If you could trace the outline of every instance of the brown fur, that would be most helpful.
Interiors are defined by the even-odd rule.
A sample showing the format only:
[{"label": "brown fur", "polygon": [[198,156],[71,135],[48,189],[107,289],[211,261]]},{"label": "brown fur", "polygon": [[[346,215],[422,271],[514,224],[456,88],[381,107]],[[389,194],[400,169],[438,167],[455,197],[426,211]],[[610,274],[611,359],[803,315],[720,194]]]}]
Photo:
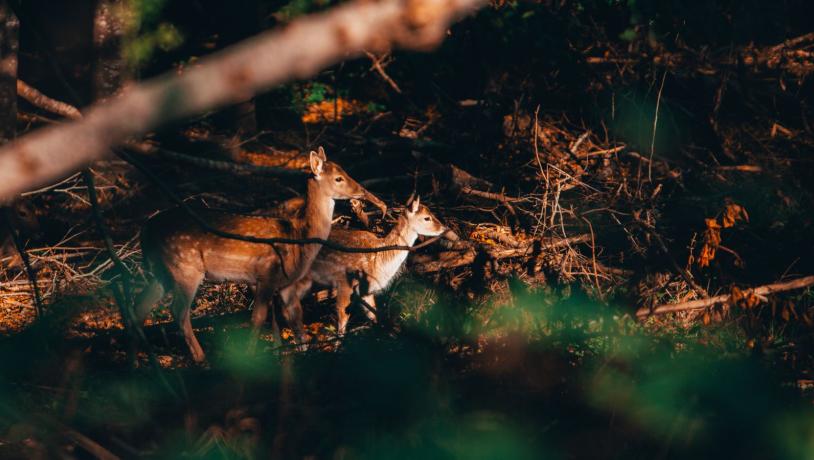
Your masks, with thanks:
[{"label": "brown fur", "polygon": [[[158,214],[148,221],[142,229],[141,242],[146,269],[155,277],[137,300],[136,322],[141,325],[157,301],[168,291],[173,291],[172,312],[181,329],[194,360],[200,362],[206,358],[191,328],[190,307],[199,286],[203,280],[247,282],[256,286],[255,303],[252,319],[255,329],[259,329],[267,318],[268,305],[279,290],[294,283],[306,274],[322,246],[318,244],[295,245],[291,244],[276,244],[277,251],[269,244],[248,242],[221,237],[207,232],[190,219],[181,208],[176,208]],[[337,165],[327,161],[321,148],[319,154],[311,152],[311,165],[314,176],[308,179],[306,196],[299,215],[286,218],[238,215],[209,211],[200,213],[211,226],[227,232],[256,237],[315,238],[325,239],[329,235],[335,200],[366,197],[370,194]],[[302,315],[292,316],[286,314],[286,318],[296,328],[302,328]],[[276,318],[272,314],[272,323],[276,330]]]},{"label": "brown fur", "polygon": [[[301,299],[314,283],[335,287],[337,294],[336,306],[338,321],[338,330],[340,334],[344,333],[349,316],[347,311],[354,289],[358,289],[362,298],[370,307],[375,308],[375,299],[373,294],[386,288],[398,274],[407,255],[406,251],[399,250],[368,253],[352,253],[337,251],[326,248],[321,251],[310,268],[309,273],[296,283],[281,290],[280,294],[285,305],[284,310],[301,316]],[[408,206],[393,229],[383,238],[367,231],[333,228],[330,234],[329,240],[348,246],[358,246],[371,248],[392,245],[413,246],[418,235],[435,236],[445,232],[447,228],[424,206],[420,206],[417,200]],[[362,284],[366,284],[369,288],[361,289],[349,272],[362,272]],[[371,320],[375,320],[374,312],[366,310],[367,315]]]}]

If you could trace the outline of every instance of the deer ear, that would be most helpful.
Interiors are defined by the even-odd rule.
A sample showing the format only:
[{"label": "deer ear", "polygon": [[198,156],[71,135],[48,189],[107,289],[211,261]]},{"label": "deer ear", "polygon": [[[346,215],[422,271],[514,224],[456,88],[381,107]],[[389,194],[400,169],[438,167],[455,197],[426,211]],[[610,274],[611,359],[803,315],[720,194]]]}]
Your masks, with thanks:
[{"label": "deer ear", "polygon": [[318,149],[318,154],[322,160],[323,162],[328,160],[327,159],[326,154],[324,148],[321,146],[319,146]]},{"label": "deer ear", "polygon": [[318,177],[322,174],[323,170],[324,162],[325,161],[316,151],[311,151],[310,154],[309,161],[312,173]]},{"label": "deer ear", "polygon": [[412,213],[414,213],[418,212],[420,205],[420,197],[416,196],[414,200],[410,203],[410,208]]},{"label": "deer ear", "polygon": [[415,196],[415,191],[413,191],[406,201],[405,206],[406,207],[409,209],[413,200],[414,200]]}]

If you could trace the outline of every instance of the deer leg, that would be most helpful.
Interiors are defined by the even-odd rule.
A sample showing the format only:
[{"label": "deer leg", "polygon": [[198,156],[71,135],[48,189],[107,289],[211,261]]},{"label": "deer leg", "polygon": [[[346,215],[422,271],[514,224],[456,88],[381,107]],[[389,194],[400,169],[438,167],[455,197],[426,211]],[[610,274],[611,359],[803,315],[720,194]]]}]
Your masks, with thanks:
[{"label": "deer leg", "polygon": [[142,339],[146,340],[143,330],[144,323],[147,317],[156,304],[161,300],[165,293],[164,286],[156,279],[152,279],[146,287],[141,292],[136,299],[134,311],[134,321],[133,326],[136,333],[130,340],[130,350],[134,357],[139,347],[138,342]]},{"label": "deer leg", "polygon": [[336,309],[337,313],[337,330],[339,335],[345,335],[347,323],[349,318],[349,314],[347,310],[351,302],[352,291],[352,287],[346,283],[342,282],[337,287]]},{"label": "deer leg", "polygon": [[141,327],[144,323],[148,315],[165,294],[165,290],[161,282],[156,279],[150,280],[150,282],[138,296],[135,303],[135,323],[136,327]]},{"label": "deer leg", "polygon": [[259,281],[254,288],[254,304],[252,312],[252,317],[251,319],[253,327],[256,331],[260,330],[266,321],[268,316],[268,306],[273,297],[271,294],[270,289]]},{"label": "deer leg", "polygon": [[301,303],[302,298],[312,286],[312,280],[305,278],[281,290],[280,295],[283,306],[283,314],[286,320],[295,332],[295,335],[302,346],[298,347],[303,351],[306,349],[303,319],[303,311]]},{"label": "deer leg", "polygon": [[369,295],[362,296],[363,308],[367,317],[371,321],[375,323],[377,321],[375,296],[372,294],[367,294]]},{"label": "deer leg", "polygon": [[[254,307],[252,313],[252,326],[254,338],[252,341],[252,348],[254,347],[259,335],[261,329],[268,317],[268,309],[270,304],[274,308],[275,296],[275,290],[269,285],[261,281],[255,287]],[[274,340],[280,345],[282,342],[276,316],[274,309],[273,308],[271,314],[272,326],[272,332]]]},{"label": "deer leg", "polygon": [[171,309],[174,318],[182,332],[187,345],[195,362],[200,363],[205,360],[205,354],[195,335],[191,325],[191,305],[201,280],[197,280],[193,283],[177,284],[174,290]]},{"label": "deer leg", "polygon": [[303,352],[307,346],[304,344],[306,343],[304,331],[303,316],[303,312],[301,304],[298,298],[295,296],[287,302],[283,301],[283,316],[293,331],[299,345],[298,348]]}]

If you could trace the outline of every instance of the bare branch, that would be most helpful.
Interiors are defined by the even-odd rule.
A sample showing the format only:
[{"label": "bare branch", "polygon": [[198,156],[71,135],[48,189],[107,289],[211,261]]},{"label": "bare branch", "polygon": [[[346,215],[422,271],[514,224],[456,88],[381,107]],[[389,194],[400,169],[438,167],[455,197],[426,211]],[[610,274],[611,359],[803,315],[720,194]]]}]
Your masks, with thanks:
[{"label": "bare branch", "polygon": [[[727,294],[675,304],[667,304],[658,306],[652,309],[646,307],[640,308],[635,315],[640,318],[644,318],[648,316],[707,308],[716,304],[727,302],[731,296]],[[761,286],[747,292],[760,296],[765,296],[770,294],[814,286],[814,275],[812,275],[786,282],[775,283]]]},{"label": "bare branch", "polygon": [[28,280],[33,292],[34,304],[38,319],[41,318],[43,313],[43,305],[42,296],[39,288],[36,271],[32,264],[28,253],[24,243],[17,229],[12,226],[11,210],[0,208],[0,220],[5,221],[8,232],[20,257],[27,274]]},{"label": "bare branch", "polygon": [[376,70],[379,74],[393,89],[395,91],[401,95],[402,91],[398,85],[387,73],[384,68],[382,62],[387,56],[378,57],[374,54],[365,50],[365,53],[372,62],[372,69]]},{"label": "bare branch", "polygon": [[383,51],[394,45],[411,49],[428,50],[440,43],[449,24],[483,4],[483,0],[385,0],[378,2],[356,1],[294,22],[281,30],[264,33],[202,60],[200,65],[179,76],[168,74],[124,90],[121,95],[89,109],[82,120],[68,124],[43,128],[0,149],[0,199],[6,198],[75,170],[129,139],[138,137],[162,124],[246,99],[273,86],[292,79],[309,77],[324,68],[342,60],[362,55],[365,50]]},{"label": "bare branch", "polygon": [[52,113],[57,114],[69,119],[77,119],[82,118],[80,111],[75,107],[69,104],[50,98],[21,80],[18,79],[16,83],[17,94],[24,99],[36,107]]}]

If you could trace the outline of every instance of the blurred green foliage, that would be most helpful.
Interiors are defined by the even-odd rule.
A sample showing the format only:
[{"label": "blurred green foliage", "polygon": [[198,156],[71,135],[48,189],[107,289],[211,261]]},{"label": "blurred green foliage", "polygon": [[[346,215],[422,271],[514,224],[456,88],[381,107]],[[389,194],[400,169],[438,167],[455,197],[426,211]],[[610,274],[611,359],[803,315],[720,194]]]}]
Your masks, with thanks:
[{"label": "blurred green foliage", "polygon": [[131,69],[138,69],[150,61],[157,50],[170,51],[180,46],[184,40],[182,35],[176,26],[169,22],[163,20],[163,12],[166,4],[166,0],[130,0],[118,10],[125,20],[126,32],[124,36],[122,47],[124,57]]}]

